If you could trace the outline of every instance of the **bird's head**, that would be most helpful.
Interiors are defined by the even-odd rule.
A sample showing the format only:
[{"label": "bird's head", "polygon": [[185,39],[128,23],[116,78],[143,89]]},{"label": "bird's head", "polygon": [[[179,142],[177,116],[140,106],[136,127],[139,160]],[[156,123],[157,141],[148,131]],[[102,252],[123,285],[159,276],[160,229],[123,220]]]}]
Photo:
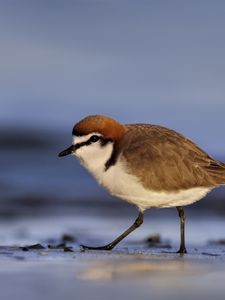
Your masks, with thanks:
[{"label": "bird's head", "polygon": [[60,157],[72,154],[79,158],[87,166],[90,162],[95,163],[102,162],[106,163],[111,156],[114,148],[119,142],[123,137],[125,132],[125,128],[123,125],[109,117],[98,115],[93,115],[87,117],[83,119],[74,126],[72,131],[73,137],[73,141],[71,146],[63,151],[59,153],[59,158]]}]

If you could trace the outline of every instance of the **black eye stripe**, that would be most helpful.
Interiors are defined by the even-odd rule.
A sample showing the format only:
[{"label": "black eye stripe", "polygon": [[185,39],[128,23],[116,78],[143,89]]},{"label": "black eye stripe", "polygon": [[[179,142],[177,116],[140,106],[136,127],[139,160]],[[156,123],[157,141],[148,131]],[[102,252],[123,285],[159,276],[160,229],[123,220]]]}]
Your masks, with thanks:
[{"label": "black eye stripe", "polygon": [[77,149],[82,148],[80,147],[86,146],[91,144],[91,142],[89,142],[89,139],[88,141],[75,144],[76,148]]},{"label": "black eye stripe", "polygon": [[112,142],[112,140],[110,139],[105,138],[101,138],[101,145],[102,147],[106,145],[110,142]]},{"label": "black eye stripe", "polygon": [[92,141],[93,136],[90,137],[87,141],[75,144],[76,148],[77,149],[78,149],[84,146],[87,146],[98,141],[102,142],[101,143],[101,146],[105,146],[108,143],[113,141],[111,139],[103,138],[105,137],[95,135],[95,137],[98,137],[98,140],[94,141]]}]

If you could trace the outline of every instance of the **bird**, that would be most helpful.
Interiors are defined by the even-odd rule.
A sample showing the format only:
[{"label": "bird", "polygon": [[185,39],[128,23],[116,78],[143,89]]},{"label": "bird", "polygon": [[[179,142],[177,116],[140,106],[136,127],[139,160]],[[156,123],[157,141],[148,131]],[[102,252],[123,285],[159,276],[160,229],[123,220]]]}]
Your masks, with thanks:
[{"label": "bird", "polygon": [[113,241],[104,246],[94,247],[82,245],[83,249],[96,250],[111,250],[122,240],[141,225],[144,220],[144,213],[146,209],[155,208],[177,208],[180,222],[180,246],[177,252],[182,255],[187,252],[185,244],[185,217],[184,206],[189,205],[205,197],[212,189],[225,184],[225,163],[214,159],[192,141],[176,131],[159,125],[138,123],[134,124],[123,124],[109,116],[99,115],[90,115],[75,124],[72,131],[72,145],[58,154],[59,158],[70,154],[75,156],[86,169],[94,176],[98,183],[108,190],[111,194],[134,205],[138,208],[138,215],[133,224]]}]

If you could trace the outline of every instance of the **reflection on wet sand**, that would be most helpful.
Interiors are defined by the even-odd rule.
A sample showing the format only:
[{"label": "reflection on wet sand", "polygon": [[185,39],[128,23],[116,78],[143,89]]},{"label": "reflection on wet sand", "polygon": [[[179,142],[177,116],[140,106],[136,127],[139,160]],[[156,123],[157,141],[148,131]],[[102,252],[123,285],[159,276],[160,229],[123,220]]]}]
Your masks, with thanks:
[{"label": "reflection on wet sand", "polygon": [[158,277],[164,278],[167,282],[175,276],[179,278],[179,274],[183,276],[191,276],[202,275],[208,273],[210,268],[202,264],[189,261],[185,261],[181,259],[168,261],[164,260],[163,261],[149,260],[123,261],[112,261],[108,260],[104,261],[99,261],[92,263],[77,274],[78,278],[84,280],[102,281],[107,281],[119,279],[129,279],[142,280],[143,278],[146,280]]}]

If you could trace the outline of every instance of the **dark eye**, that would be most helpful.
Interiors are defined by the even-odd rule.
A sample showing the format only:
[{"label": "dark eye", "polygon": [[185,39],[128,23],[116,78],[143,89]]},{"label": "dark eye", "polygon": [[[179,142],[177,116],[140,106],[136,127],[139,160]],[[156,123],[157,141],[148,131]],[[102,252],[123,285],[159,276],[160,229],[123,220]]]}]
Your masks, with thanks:
[{"label": "dark eye", "polygon": [[90,137],[90,141],[94,143],[95,142],[96,142],[101,138],[99,136],[95,135],[94,135]]}]

